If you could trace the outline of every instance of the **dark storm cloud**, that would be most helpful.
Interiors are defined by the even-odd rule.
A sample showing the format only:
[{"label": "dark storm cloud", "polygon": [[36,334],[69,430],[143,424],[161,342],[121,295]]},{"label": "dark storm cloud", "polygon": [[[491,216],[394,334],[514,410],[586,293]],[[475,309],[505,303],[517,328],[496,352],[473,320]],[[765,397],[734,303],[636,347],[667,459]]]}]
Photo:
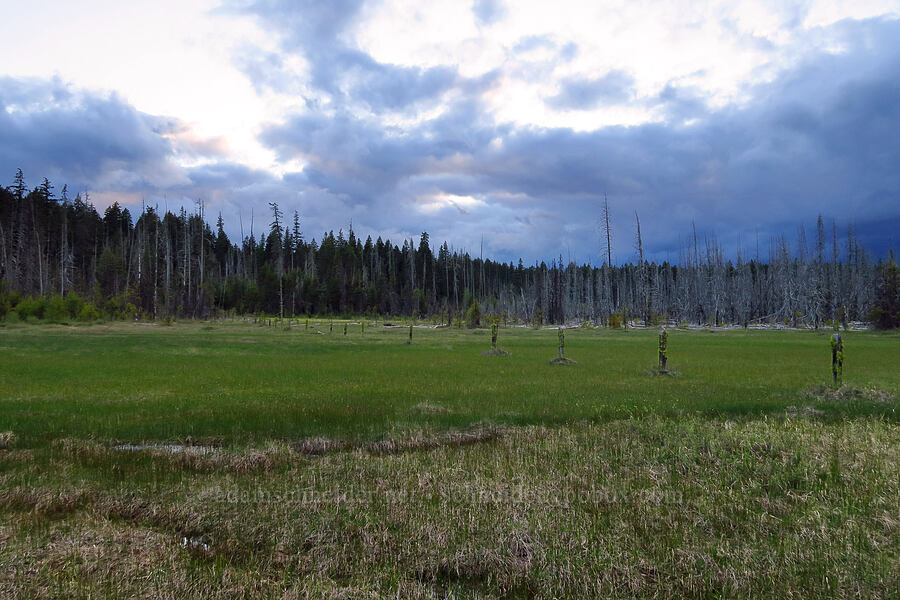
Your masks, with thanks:
[{"label": "dark storm cloud", "polygon": [[613,70],[598,78],[588,79],[577,77],[567,77],[561,81],[559,94],[545,100],[549,107],[566,110],[590,110],[602,105],[621,104],[631,99],[635,96],[634,79],[631,75],[619,70]]},{"label": "dark storm cloud", "polygon": [[[740,238],[745,246],[757,235],[793,234],[802,223],[811,226],[819,213],[845,223],[856,221],[860,235],[871,242],[871,251],[882,252],[889,241],[871,225],[897,216],[900,194],[900,83],[895,74],[900,71],[900,25],[896,20],[839,23],[827,33],[844,41],[844,53],[812,53],[771,82],[747,89],[748,101],[712,110],[698,91],[674,82],[651,104],[657,106],[667,120],[635,127],[610,127],[588,132],[546,128],[518,128],[496,125],[477,99],[450,106],[444,115],[400,130],[385,127],[375,118],[309,113],[266,128],[262,138],[284,158],[302,157],[309,162],[306,183],[327,196],[334,195],[373,230],[445,231],[448,239],[473,247],[482,232],[492,232],[485,244],[503,258],[545,258],[565,249],[596,258],[598,204],[606,192],[613,207],[619,261],[632,259],[633,211],[640,213],[646,246],[656,258],[678,259],[679,244],[695,224],[702,235],[716,235],[733,252]],[[581,92],[572,85],[560,103],[579,107],[607,94],[628,94],[628,77],[618,76]],[[478,201],[465,206],[452,199],[427,201],[442,194],[473,197]]]}]

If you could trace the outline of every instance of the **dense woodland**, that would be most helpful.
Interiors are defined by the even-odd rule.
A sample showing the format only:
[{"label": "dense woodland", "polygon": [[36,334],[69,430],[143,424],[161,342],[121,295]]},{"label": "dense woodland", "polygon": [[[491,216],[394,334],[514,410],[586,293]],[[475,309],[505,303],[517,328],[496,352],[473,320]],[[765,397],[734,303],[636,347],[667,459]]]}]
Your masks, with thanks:
[{"label": "dense woodland", "polygon": [[[654,322],[664,319],[706,324],[768,322],[816,326],[835,320],[873,320],[890,327],[900,321],[897,268],[893,260],[872,262],[849,228],[839,236],[837,226],[818,219],[809,244],[802,226],[795,241],[783,237],[770,241],[767,261],[741,256],[729,261],[716,241],[689,231],[677,264],[644,261],[639,219],[635,218],[635,264],[578,265],[558,259],[527,266],[472,257],[468,252],[434,244],[426,232],[416,241],[362,240],[351,231],[328,232],[318,240],[305,238],[299,214],[286,218],[275,204],[270,204],[265,232],[252,232],[237,243],[228,238],[220,215],[214,228],[209,225],[203,203],[161,215],[156,208],[145,206],[137,217],[115,203],[99,215],[86,193],[70,198],[66,186],[57,191],[49,181],[29,190],[19,170],[11,186],[0,189],[0,315],[56,319],[204,317],[226,313],[283,315],[316,314],[360,314],[433,316],[452,321],[482,313],[513,321],[556,323],[589,320],[603,325],[631,319]],[[604,213],[608,227],[608,204]]]}]

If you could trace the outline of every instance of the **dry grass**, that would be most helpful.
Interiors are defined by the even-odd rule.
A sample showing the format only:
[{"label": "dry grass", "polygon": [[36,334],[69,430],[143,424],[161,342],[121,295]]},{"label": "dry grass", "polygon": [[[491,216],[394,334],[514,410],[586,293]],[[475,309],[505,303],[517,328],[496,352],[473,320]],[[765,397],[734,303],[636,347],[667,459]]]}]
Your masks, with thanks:
[{"label": "dry grass", "polygon": [[410,412],[415,414],[426,415],[446,415],[453,414],[453,411],[443,406],[438,405],[425,402],[421,402],[411,407]]},{"label": "dry grass", "polygon": [[[465,432],[395,435],[391,441],[336,447],[326,440],[303,442],[325,453],[311,462],[283,442],[257,449],[223,448],[210,455],[121,453],[86,442],[62,441],[22,462],[8,463],[0,481],[0,534],[2,540],[0,597],[244,597],[248,598],[643,597],[890,597],[900,586],[900,428],[873,418],[833,423],[804,419],[707,420],[686,416],[677,420],[650,418],[562,427],[482,428]],[[235,469],[228,454],[277,456],[278,468]],[[221,469],[198,469],[193,460],[222,460]]]},{"label": "dry grass", "polygon": [[851,385],[844,385],[836,387],[821,385],[810,389],[807,395],[822,402],[839,403],[861,402],[872,403],[888,404],[896,402],[896,398],[891,393],[886,390],[872,387],[859,387]]},{"label": "dry grass", "polygon": [[578,363],[576,361],[565,357],[557,357],[548,361],[552,365],[573,365]]},{"label": "dry grass", "polygon": [[482,351],[482,356],[509,356],[510,354],[509,352],[500,348],[497,348],[483,352]]},{"label": "dry grass", "polygon": [[11,448],[14,444],[16,438],[15,434],[11,431],[7,431],[5,432],[0,432],[0,450],[5,450]]}]

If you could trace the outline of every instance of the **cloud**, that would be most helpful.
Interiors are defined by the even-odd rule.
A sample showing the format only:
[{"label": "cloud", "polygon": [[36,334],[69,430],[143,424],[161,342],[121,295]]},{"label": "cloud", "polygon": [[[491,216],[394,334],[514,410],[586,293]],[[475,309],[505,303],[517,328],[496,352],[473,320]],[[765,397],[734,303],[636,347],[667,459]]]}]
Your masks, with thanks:
[{"label": "cloud", "polygon": [[277,53],[263,50],[253,46],[244,46],[234,54],[232,61],[235,67],[247,76],[253,85],[256,92],[260,94],[270,91],[281,93],[297,93],[301,86],[299,78],[284,62],[281,56]]},{"label": "cloud", "polygon": [[505,15],[505,8],[500,0],[474,0],[472,7],[472,11],[478,23],[487,26],[492,25],[500,21]]},{"label": "cloud", "polygon": [[799,224],[813,225],[818,214],[855,224],[860,237],[877,253],[888,245],[900,202],[900,87],[900,20],[847,21],[808,31],[787,66],[758,83],[745,83],[730,103],[713,102],[692,77],[677,77],[639,98],[630,72],[612,70],[599,77],[568,75],[549,96],[533,95],[544,115],[639,106],[653,118],[636,124],[574,129],[534,121],[529,126],[501,117],[497,98],[516,103],[517,67],[547,80],[536,83],[547,91],[559,72],[572,73],[583,59],[574,43],[547,35],[508,37],[501,66],[465,77],[453,63],[430,66],[382,63],[354,45],[351,30],[361,15],[361,2],[265,1],[227,5],[227,11],[254,14],[277,38],[278,52],[244,46],[233,59],[261,93],[308,98],[307,102],[259,128],[259,138],[287,173],[278,175],[236,162],[223,139],[198,136],[190,125],[174,117],[143,114],[119,96],[75,89],[57,80],[0,77],[0,174],[22,167],[28,177],[49,177],[57,186],[102,191],[105,198],[147,196],[150,201],[174,205],[204,198],[210,215],[221,210],[230,234],[249,233],[252,210],[258,234],[268,202],[277,201],[287,215],[298,209],[308,239],[353,222],[358,234],[402,239],[428,231],[434,241],[474,250],[484,241],[486,254],[501,259],[547,260],[558,255],[599,262],[598,205],[606,193],[612,206],[616,260],[631,260],[634,212],[640,213],[645,249],[653,258],[677,260],[680,246],[694,223],[701,235],[717,236],[733,253],[738,241],[795,232]]},{"label": "cloud", "polygon": [[[473,81],[460,76],[455,66],[440,65],[426,68],[381,63],[346,41],[346,31],[358,17],[363,2],[351,0],[329,2],[272,0],[247,3],[227,2],[222,10],[252,15],[261,21],[267,29],[278,34],[282,53],[302,56],[307,66],[306,76],[310,86],[326,94],[331,102],[340,106],[359,105],[375,113],[414,110],[420,105],[435,104],[446,92],[461,86],[471,86]],[[236,56],[235,62],[259,90],[267,88],[282,91],[287,82],[294,82],[298,75],[285,68],[279,55],[244,47]]]},{"label": "cloud", "polygon": [[166,136],[176,130],[172,122],[165,122],[137,111],[115,94],[105,95],[74,91],[59,81],[2,77],[0,81],[0,171],[11,172],[20,167],[27,173],[70,182],[79,186],[100,185],[132,191],[146,186],[165,186],[178,181],[184,177],[171,161],[177,146],[185,150],[195,151],[196,142],[177,145]]},{"label": "cloud", "polygon": [[621,104],[635,97],[634,79],[631,75],[619,70],[613,70],[598,78],[588,79],[575,76],[563,79],[560,84],[560,90],[558,94],[545,100],[546,105],[554,108],[566,110],[590,110],[602,105]]},{"label": "cloud", "polygon": [[6,173],[10,181],[16,169],[21,168],[31,186],[44,177],[51,180],[59,191],[65,183],[73,193],[89,191],[101,208],[110,202],[139,203],[141,199],[170,197],[174,205],[183,199],[189,203],[198,198],[230,198],[252,182],[271,181],[273,176],[226,161],[229,150],[223,139],[198,136],[190,127],[179,119],[142,113],[115,94],[104,94],[75,89],[59,80],[0,77],[0,173]]},{"label": "cloud", "polygon": [[[600,200],[606,192],[614,209],[618,260],[630,260],[634,210],[641,215],[645,246],[654,258],[677,260],[680,242],[695,223],[701,234],[716,235],[734,252],[738,239],[794,231],[820,214],[863,224],[896,217],[900,191],[900,138],[893,133],[900,130],[900,50],[892,40],[900,38],[900,22],[875,20],[843,23],[830,33],[846,41],[843,53],[813,53],[774,80],[748,88],[746,102],[712,109],[693,88],[672,81],[655,102],[665,120],[632,127],[615,126],[580,132],[564,128],[517,127],[496,122],[480,101],[471,98],[448,106],[442,114],[404,127],[386,128],[378,119],[345,112],[302,114],[266,128],[261,139],[286,159],[301,157],[308,162],[304,182],[325,198],[333,197],[370,230],[427,231],[472,248],[487,231],[486,244],[499,258],[545,258],[573,248],[584,259],[599,256],[597,226]],[[556,101],[565,106],[581,106],[627,93],[628,76],[615,73],[579,90],[574,81]],[[441,195],[479,198],[464,214],[448,203],[433,202]],[[884,235],[872,233],[873,250],[884,249]]]}]

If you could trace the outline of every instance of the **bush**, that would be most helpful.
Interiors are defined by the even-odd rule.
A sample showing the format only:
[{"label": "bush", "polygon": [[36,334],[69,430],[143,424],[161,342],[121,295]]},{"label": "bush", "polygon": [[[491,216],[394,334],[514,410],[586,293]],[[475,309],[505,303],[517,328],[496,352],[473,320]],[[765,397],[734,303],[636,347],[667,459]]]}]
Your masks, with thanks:
[{"label": "bush", "polygon": [[19,323],[21,319],[19,315],[15,310],[10,310],[12,311],[7,312],[4,318],[4,322],[10,324],[14,324]]},{"label": "bush", "polygon": [[470,306],[466,313],[466,323],[468,328],[475,328],[480,326],[482,311],[481,304],[475,300]]},{"label": "bush", "polygon": [[66,321],[70,316],[64,299],[59,295],[54,295],[47,301],[44,313],[44,318],[49,321],[57,323]]},{"label": "bush", "polygon": [[65,299],[66,310],[71,318],[77,318],[84,303],[84,301],[78,293],[70,291],[66,294]]},{"label": "bush", "polygon": [[609,316],[608,323],[608,327],[611,329],[616,329],[621,328],[622,324],[622,315],[618,313],[613,313]]},{"label": "bush", "polygon": [[30,316],[35,319],[39,319],[43,318],[46,305],[46,301],[42,298],[23,298],[17,305],[15,310],[18,312],[19,316],[27,321]]},{"label": "bush", "polygon": [[134,304],[130,302],[126,302],[123,308],[122,307],[121,317],[126,320],[136,320],[139,312],[137,308]]},{"label": "bush", "polygon": [[97,308],[92,302],[84,302],[79,312],[77,317],[79,321],[88,322],[96,321],[101,319],[100,311]]}]

